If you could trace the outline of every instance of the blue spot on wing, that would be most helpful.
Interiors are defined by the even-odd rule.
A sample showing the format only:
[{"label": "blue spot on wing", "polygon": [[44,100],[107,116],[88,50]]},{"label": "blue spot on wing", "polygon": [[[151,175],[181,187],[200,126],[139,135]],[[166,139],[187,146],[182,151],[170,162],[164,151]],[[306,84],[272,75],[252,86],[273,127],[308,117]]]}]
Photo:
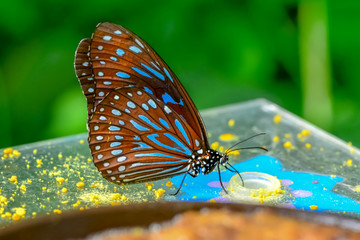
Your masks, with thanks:
[{"label": "blue spot on wing", "polygon": [[158,126],[145,116],[143,115],[139,115],[139,118],[144,121],[151,126],[157,130],[161,130],[162,129]]},{"label": "blue spot on wing", "polygon": [[153,93],[148,87],[144,87],[145,91],[153,95]]},{"label": "blue spot on wing", "polygon": [[186,133],[186,132],[182,125],[177,118],[175,121],[175,124],[182,134],[186,140],[189,145],[190,145],[190,142],[187,134]]},{"label": "blue spot on wing", "polygon": [[175,104],[179,104],[167,93],[166,93],[162,95],[163,100],[165,104],[169,102]]},{"label": "blue spot on wing", "polygon": [[135,67],[132,67],[133,70],[143,76],[150,78],[152,78],[150,75],[143,71]]},{"label": "blue spot on wing", "polygon": [[135,142],[133,143],[138,145],[140,146],[130,149],[133,150],[145,149],[149,149],[153,148],[151,147],[146,144],[142,142]]},{"label": "blue spot on wing", "polygon": [[178,152],[183,153],[190,156],[191,154],[191,153],[190,149],[183,144],[175,137],[168,133],[164,133],[164,135],[173,141],[179,148],[175,148],[169,145],[160,142],[155,138],[160,136],[157,134],[152,134],[147,136],[149,139],[157,145],[161,147],[163,147],[169,150]]},{"label": "blue spot on wing", "polygon": [[174,156],[173,156],[160,153],[154,152],[152,153],[144,153],[136,154],[133,156],[138,157],[162,157],[173,158],[178,158]]},{"label": "blue spot on wing", "polygon": [[163,68],[165,72],[169,79],[173,82],[173,80],[170,75],[166,68],[165,67]]},{"label": "blue spot on wing", "polygon": [[168,122],[161,118],[159,118],[160,121],[162,125],[169,129],[170,128]]},{"label": "blue spot on wing", "polygon": [[149,131],[149,129],[139,124],[133,120],[130,120],[130,121],[135,128],[141,131]]},{"label": "blue spot on wing", "polygon": [[161,74],[155,70],[144,64],[140,64],[143,66],[157,77],[164,81],[165,79],[165,77]]}]

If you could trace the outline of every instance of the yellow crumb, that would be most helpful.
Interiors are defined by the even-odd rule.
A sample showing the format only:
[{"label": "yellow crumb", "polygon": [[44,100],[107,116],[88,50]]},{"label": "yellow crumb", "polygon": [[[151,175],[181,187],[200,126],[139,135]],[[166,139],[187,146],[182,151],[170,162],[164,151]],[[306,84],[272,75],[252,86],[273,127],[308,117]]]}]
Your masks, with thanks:
[{"label": "yellow crumb", "polygon": [[17,157],[21,155],[21,154],[18,150],[14,150],[13,153],[14,156]]},{"label": "yellow crumb", "polygon": [[163,194],[164,192],[165,194],[165,190],[161,188],[160,187],[157,191],[156,189],[154,193],[157,199],[161,197]]},{"label": "yellow crumb", "polygon": [[123,195],[121,197],[121,201],[126,201],[127,199],[127,197]]},{"label": "yellow crumb", "polygon": [[278,114],[274,116],[273,120],[276,124],[280,123],[282,119],[281,115]]},{"label": "yellow crumb", "polygon": [[57,177],[56,179],[57,183],[62,184],[64,183],[65,179],[62,177]]},{"label": "yellow crumb", "polygon": [[121,200],[121,196],[120,193],[116,193],[112,195],[111,199],[114,200]]},{"label": "yellow crumb", "polygon": [[288,142],[285,142],[283,146],[284,146],[284,148],[288,149],[292,148],[292,143],[290,141],[286,141]]},{"label": "yellow crumb", "polygon": [[228,122],[228,126],[231,127],[233,127],[235,123],[235,120],[234,119],[230,119]]},{"label": "yellow crumb", "polygon": [[9,178],[9,181],[16,184],[17,182],[17,176],[11,176],[13,177]]},{"label": "yellow crumb", "polygon": [[27,189],[25,185],[21,185],[20,188],[23,192],[26,192]]},{"label": "yellow crumb", "polygon": [[67,188],[63,188],[61,189],[62,193],[66,193],[68,191]]},{"label": "yellow crumb", "polygon": [[54,209],[53,212],[57,214],[61,214],[62,212],[62,211],[58,209]]},{"label": "yellow crumb", "polygon": [[168,181],[166,184],[167,187],[170,187],[174,184],[170,181]]},{"label": "yellow crumb", "polygon": [[219,143],[217,142],[215,142],[211,144],[211,149],[215,150],[219,147]]},{"label": "yellow crumb", "polygon": [[85,186],[85,183],[81,181],[79,182],[75,185],[79,188],[81,188]]},{"label": "yellow crumb", "polygon": [[13,149],[11,148],[6,148],[3,150],[4,154],[11,154],[13,151]]},{"label": "yellow crumb", "polygon": [[280,140],[278,136],[274,136],[273,140],[274,142],[278,142]]},{"label": "yellow crumb", "polygon": [[37,165],[37,167],[41,167],[43,163],[41,159],[36,159]]},{"label": "yellow crumb", "polygon": [[301,132],[302,135],[305,136],[309,136],[311,134],[310,130],[306,129],[303,129]]},{"label": "yellow crumb", "polygon": [[81,203],[82,202],[78,201],[74,204],[73,205],[74,208],[79,206]]},{"label": "yellow crumb", "polygon": [[228,155],[232,155],[236,156],[240,155],[240,152],[237,150],[236,150],[229,152]]},{"label": "yellow crumb", "polygon": [[346,162],[346,163],[348,166],[352,166],[353,165],[353,161],[350,159],[349,158]]},{"label": "yellow crumb", "polygon": [[219,139],[223,141],[231,141],[236,139],[236,138],[233,134],[227,133],[225,134],[223,134],[219,136]]},{"label": "yellow crumb", "polygon": [[314,205],[311,205],[310,208],[312,210],[318,210],[318,206]]},{"label": "yellow crumb", "polygon": [[70,201],[67,200],[65,201],[61,201],[61,203],[65,205],[66,204]]},{"label": "yellow crumb", "polygon": [[306,143],[305,146],[305,147],[309,149],[310,147],[311,149],[311,144],[310,143]]}]

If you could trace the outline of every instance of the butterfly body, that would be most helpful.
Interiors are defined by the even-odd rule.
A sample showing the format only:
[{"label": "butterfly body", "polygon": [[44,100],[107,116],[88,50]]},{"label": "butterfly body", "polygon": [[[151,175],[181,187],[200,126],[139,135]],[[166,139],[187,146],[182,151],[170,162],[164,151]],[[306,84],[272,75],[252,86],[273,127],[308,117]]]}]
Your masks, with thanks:
[{"label": "butterfly body", "polygon": [[98,169],[107,180],[117,183],[131,183],[149,181],[181,174],[189,175],[195,177],[201,174],[208,174],[221,165],[225,165],[228,161],[228,155],[220,153],[210,148],[206,134],[206,130],[200,115],[193,102],[176,76],[166,64],[148,44],[129,30],[121,26],[110,23],[101,23],[97,27],[91,39],[85,39],[81,41],[76,52],[75,61],[75,71],[88,104],[88,120],[89,144],[94,163]]}]

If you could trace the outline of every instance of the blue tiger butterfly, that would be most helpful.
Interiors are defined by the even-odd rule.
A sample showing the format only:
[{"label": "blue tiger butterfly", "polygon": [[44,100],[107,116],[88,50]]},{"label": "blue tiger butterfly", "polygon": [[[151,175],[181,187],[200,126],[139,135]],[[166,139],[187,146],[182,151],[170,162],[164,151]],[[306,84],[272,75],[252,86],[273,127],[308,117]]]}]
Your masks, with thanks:
[{"label": "blue tiger butterfly", "polygon": [[228,162],[228,155],[231,148],[224,153],[220,153],[210,148],[202,118],[190,97],[176,76],[167,65],[147,43],[131,31],[119,25],[105,22],[98,25],[91,39],[83,39],[76,50],[75,63],[75,70],[83,92],[87,100],[88,119],[87,124],[89,135],[88,140],[94,163],[105,179],[115,183],[131,183],[155,180],[180,174],[185,174],[177,194],[187,174],[195,178],[199,173],[207,174],[217,168],[219,172],[219,179],[224,190],[226,191],[221,181],[219,165],[223,165],[231,171],[238,172]]}]

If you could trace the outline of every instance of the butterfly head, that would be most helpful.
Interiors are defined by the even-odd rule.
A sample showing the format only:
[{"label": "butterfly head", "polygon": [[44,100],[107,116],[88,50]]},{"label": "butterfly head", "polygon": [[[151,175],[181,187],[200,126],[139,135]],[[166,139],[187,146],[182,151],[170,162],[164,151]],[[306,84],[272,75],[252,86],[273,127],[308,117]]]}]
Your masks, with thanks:
[{"label": "butterfly head", "polygon": [[228,162],[229,158],[227,154],[225,153],[220,154],[221,158],[220,156],[219,164],[224,165]]}]

